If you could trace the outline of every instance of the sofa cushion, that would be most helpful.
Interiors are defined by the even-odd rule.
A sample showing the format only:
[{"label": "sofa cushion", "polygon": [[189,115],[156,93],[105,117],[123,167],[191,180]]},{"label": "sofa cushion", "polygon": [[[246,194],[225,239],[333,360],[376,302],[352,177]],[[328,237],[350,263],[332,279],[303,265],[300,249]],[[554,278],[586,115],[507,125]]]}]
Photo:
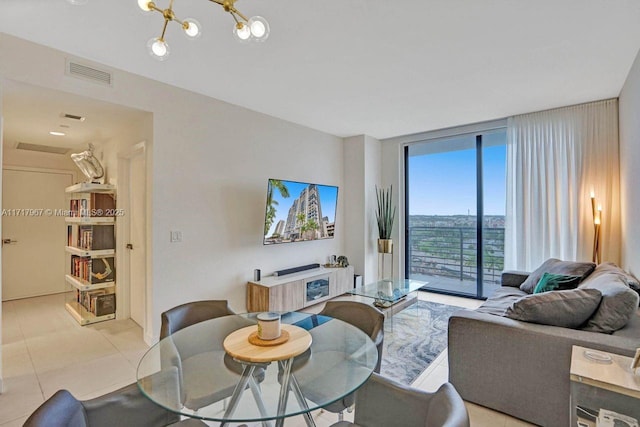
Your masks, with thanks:
[{"label": "sofa cushion", "polygon": [[606,333],[611,333],[624,327],[634,315],[638,307],[640,296],[628,286],[628,275],[613,263],[604,263],[599,265],[596,269],[579,287],[579,289],[596,289],[600,291],[602,295],[602,300],[598,309],[583,329],[587,331]]},{"label": "sofa cushion", "polygon": [[526,295],[515,302],[505,311],[504,316],[513,319],[528,322],[570,328],[577,328],[583,325],[591,316],[598,307],[602,297],[601,293],[596,289],[574,289],[562,291],[552,291],[536,294]]},{"label": "sofa cushion", "polygon": [[639,295],[640,295],[640,281],[637,280],[634,275],[628,273],[613,263],[611,262],[607,262],[600,264],[602,268],[606,268],[611,270],[615,270],[615,271],[625,283]]},{"label": "sofa cushion", "polygon": [[640,337],[640,310],[639,308],[626,325],[622,328],[616,331],[612,334],[613,336],[633,339],[637,341]]},{"label": "sofa cushion", "polygon": [[519,299],[528,294],[516,287],[502,286],[495,291],[487,300],[478,307],[475,311],[499,316],[503,315],[506,309]]},{"label": "sofa cushion", "polygon": [[590,262],[585,262],[563,261],[554,258],[550,258],[534,271],[529,276],[520,286],[521,290],[529,294],[533,293],[536,286],[542,277],[544,273],[560,274],[565,275],[580,276],[578,283],[582,282],[587,276],[593,272],[595,268],[595,264]]},{"label": "sofa cushion", "polygon": [[581,280],[581,276],[554,274],[545,272],[537,284],[533,292],[534,294],[556,290],[567,290],[576,288],[579,284]]}]

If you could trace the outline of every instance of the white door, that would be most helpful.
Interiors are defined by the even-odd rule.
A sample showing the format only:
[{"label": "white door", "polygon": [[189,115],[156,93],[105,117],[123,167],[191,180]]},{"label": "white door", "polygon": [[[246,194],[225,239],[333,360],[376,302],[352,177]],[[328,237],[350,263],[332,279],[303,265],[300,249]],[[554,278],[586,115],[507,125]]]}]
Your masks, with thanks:
[{"label": "white door", "polygon": [[65,265],[66,225],[63,215],[55,215],[56,210],[68,209],[65,193],[65,187],[73,185],[73,172],[63,172],[32,170],[5,167],[3,171],[2,186],[2,300],[8,300],[64,292],[65,288]]},{"label": "white door", "polygon": [[128,251],[130,256],[129,260],[130,272],[129,280],[130,286],[130,317],[144,329],[145,323],[146,263],[146,253],[145,249],[146,239],[146,206],[145,202],[146,192],[146,173],[144,151],[143,151],[130,158],[129,165],[129,199],[129,211],[124,214],[129,216],[129,243],[131,247]]}]

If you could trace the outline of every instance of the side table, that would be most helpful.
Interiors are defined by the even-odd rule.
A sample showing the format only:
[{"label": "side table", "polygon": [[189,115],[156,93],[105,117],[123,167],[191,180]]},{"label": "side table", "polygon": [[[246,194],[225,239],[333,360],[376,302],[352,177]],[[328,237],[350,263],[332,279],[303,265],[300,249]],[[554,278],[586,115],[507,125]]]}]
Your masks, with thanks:
[{"label": "side table", "polygon": [[640,376],[634,375],[630,367],[633,358],[573,345],[570,374],[571,394],[571,427],[622,426],[637,427],[640,420]]},{"label": "side table", "polygon": [[307,403],[291,370],[293,359],[304,352],[311,346],[312,338],[308,331],[297,326],[282,323],[281,328],[289,334],[289,340],[279,345],[269,346],[257,346],[249,342],[249,336],[257,330],[256,326],[249,326],[235,331],[226,337],[223,343],[224,350],[244,367],[241,378],[233,393],[225,413],[224,417],[228,418],[233,414],[245,389],[249,385],[262,415],[266,416],[266,412],[259,387],[253,387],[251,381],[256,367],[264,366],[277,361],[282,372],[282,380],[278,403],[276,427],[282,427],[284,420],[283,416],[286,408],[290,386],[300,405],[306,410],[305,415],[305,421],[309,427],[315,426],[313,419],[309,413]]}]

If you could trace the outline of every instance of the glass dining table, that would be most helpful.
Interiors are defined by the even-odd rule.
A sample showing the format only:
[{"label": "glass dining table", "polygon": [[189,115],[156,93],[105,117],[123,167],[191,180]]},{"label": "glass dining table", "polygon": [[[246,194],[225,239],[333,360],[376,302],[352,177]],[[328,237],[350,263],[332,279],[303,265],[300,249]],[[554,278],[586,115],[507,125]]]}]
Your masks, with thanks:
[{"label": "glass dining table", "polygon": [[[201,322],[185,328],[163,339],[148,350],[139,363],[137,370],[137,383],[142,393],[153,402],[173,412],[187,417],[219,422],[223,426],[229,423],[260,423],[264,426],[282,426],[286,418],[302,414],[308,426],[316,426],[310,412],[334,402],[354,392],[368,379],[376,365],[378,354],[375,344],[364,332],[348,323],[326,316],[295,312],[281,313],[282,329],[292,332],[290,345],[297,349],[290,353],[279,351],[278,346],[259,346],[236,339],[246,331],[257,330],[257,313],[226,316]],[[306,342],[304,349],[293,345],[294,337],[296,342]],[[247,350],[252,357],[242,357]],[[230,348],[229,341],[233,337],[234,343]]]}]

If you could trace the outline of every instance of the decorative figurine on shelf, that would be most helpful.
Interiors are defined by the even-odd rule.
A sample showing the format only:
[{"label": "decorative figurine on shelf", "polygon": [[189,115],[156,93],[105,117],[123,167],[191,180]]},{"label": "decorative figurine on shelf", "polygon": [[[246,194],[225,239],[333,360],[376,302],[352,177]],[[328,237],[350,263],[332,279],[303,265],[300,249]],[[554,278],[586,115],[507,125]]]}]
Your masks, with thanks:
[{"label": "decorative figurine on shelf", "polygon": [[346,256],[338,256],[337,258],[337,262],[338,266],[344,268],[350,265]]},{"label": "decorative figurine on shelf", "polygon": [[93,144],[89,143],[89,149],[83,152],[71,154],[71,158],[87,178],[89,183],[95,183],[104,184],[105,178],[104,170],[101,164],[93,154],[94,148]]}]

